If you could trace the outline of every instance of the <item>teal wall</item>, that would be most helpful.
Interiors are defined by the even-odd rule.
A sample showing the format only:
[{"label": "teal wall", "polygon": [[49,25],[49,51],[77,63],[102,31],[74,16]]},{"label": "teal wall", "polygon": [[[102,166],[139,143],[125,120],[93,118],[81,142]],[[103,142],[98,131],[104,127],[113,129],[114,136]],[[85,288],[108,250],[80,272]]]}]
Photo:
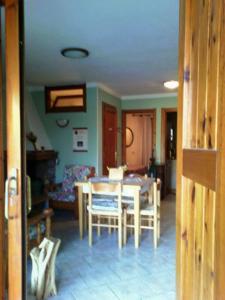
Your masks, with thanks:
[{"label": "teal wall", "polygon": [[[42,121],[40,118],[39,114],[37,111],[36,105],[35,105],[30,92],[27,86],[25,86],[25,92],[24,90],[25,100],[25,122],[26,134],[30,132],[33,132],[38,138],[36,144],[37,149],[41,149],[42,146],[46,149],[51,149],[53,148],[50,141]],[[29,150],[34,150],[33,144],[27,139],[26,140],[26,149]]]},{"label": "teal wall", "polygon": [[156,98],[142,99],[122,100],[122,110],[143,109],[156,109],[156,161],[160,163],[161,147],[161,109],[164,108],[172,108],[177,107],[177,97],[175,96],[170,96],[172,97]]},{"label": "teal wall", "polygon": [[[112,105],[117,108],[118,116],[118,165],[121,164],[121,149],[122,151],[121,127],[122,117],[121,119],[122,110],[143,109],[151,109],[155,108],[157,112],[156,117],[156,161],[160,161],[161,120],[161,108],[177,107],[177,97],[172,97],[151,99],[141,99],[123,100],[121,101],[119,97],[114,96],[100,88],[87,88],[87,112],[65,113],[45,113],[45,104],[44,91],[37,91],[31,92],[31,100],[34,104],[37,112],[45,130],[50,143],[53,149],[59,153],[59,164],[57,165],[56,176],[57,182],[61,181],[65,164],[73,163],[76,164],[85,164],[95,166],[97,174],[102,174],[102,103],[104,102]],[[75,127],[88,127],[88,152],[73,152],[73,140],[72,129]],[[56,119],[68,119],[70,122],[66,128],[59,128],[56,124]],[[41,133],[37,127],[35,133],[37,137],[41,135]],[[27,117],[32,120],[32,116]]]},{"label": "teal wall", "polygon": [[[45,104],[44,91],[40,91],[32,92],[31,95],[48,136],[52,146],[54,150],[59,153],[59,164],[57,165],[56,176],[56,181],[58,182],[62,180],[63,170],[65,164],[75,163],[76,164],[81,164],[94,165],[97,171],[97,130],[96,132],[97,124],[97,88],[87,88],[87,112],[65,113],[53,113],[45,114]],[[72,129],[75,127],[88,127],[88,152],[73,152],[73,142]],[[56,119],[67,119],[70,121],[69,125],[65,128],[59,128],[56,124]],[[38,127],[35,133],[38,136]]]},{"label": "teal wall", "polygon": [[[121,102],[120,98],[116,97],[105,91],[99,88],[97,90],[98,114],[97,117],[97,125],[98,131],[97,129],[98,135],[98,166],[99,174],[102,174],[102,104],[103,102],[111,105],[116,107],[117,111],[117,125],[118,129],[121,129]],[[121,163],[121,147],[122,149],[121,142],[121,130],[118,130],[117,135],[117,146],[118,144],[117,153],[117,164],[120,165]]]}]

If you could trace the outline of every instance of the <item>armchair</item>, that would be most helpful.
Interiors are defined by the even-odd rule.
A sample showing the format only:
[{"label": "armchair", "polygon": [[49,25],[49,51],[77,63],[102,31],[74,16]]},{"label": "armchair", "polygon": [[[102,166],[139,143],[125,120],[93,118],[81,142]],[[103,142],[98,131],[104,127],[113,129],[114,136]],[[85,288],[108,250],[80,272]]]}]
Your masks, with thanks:
[{"label": "armchair", "polygon": [[79,165],[66,165],[64,169],[63,182],[56,184],[52,184],[46,187],[49,201],[49,206],[55,209],[59,209],[70,210],[74,211],[75,219],[78,219],[78,192],[74,185],[75,182],[84,180],[95,175],[95,168],[91,166]]}]

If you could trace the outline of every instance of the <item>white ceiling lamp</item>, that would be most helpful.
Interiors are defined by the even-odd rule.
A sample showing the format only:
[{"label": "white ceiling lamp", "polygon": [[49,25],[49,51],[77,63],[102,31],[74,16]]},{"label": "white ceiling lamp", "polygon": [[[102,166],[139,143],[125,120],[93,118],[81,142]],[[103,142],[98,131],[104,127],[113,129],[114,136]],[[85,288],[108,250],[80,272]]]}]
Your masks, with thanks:
[{"label": "white ceiling lamp", "polygon": [[179,86],[179,82],[174,80],[172,80],[164,82],[164,87],[165,87],[172,90],[175,89]]},{"label": "white ceiling lamp", "polygon": [[64,57],[69,58],[76,59],[80,59],[88,57],[90,53],[89,52],[89,51],[83,48],[71,47],[69,48],[65,48],[61,50],[61,53]]}]

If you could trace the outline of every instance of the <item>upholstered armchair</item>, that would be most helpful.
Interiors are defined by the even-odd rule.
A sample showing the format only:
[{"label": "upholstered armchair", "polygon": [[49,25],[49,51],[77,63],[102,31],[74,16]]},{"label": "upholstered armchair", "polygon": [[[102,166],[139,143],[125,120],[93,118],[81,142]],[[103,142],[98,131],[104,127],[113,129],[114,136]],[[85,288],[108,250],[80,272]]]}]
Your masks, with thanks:
[{"label": "upholstered armchair", "polygon": [[62,182],[58,184],[52,184],[47,187],[47,193],[49,200],[49,206],[55,209],[73,210],[75,215],[75,219],[79,218],[78,217],[78,201],[77,189],[74,184],[77,181],[81,181],[86,179],[95,175],[95,168],[91,166],[79,165],[74,165],[66,165],[64,169],[63,178]]}]

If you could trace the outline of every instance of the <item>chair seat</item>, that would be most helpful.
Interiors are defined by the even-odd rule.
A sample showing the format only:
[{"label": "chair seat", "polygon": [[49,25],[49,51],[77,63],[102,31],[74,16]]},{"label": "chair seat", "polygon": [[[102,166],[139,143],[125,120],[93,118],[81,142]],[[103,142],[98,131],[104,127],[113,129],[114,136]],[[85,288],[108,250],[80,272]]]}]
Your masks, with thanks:
[{"label": "chair seat", "polygon": [[148,204],[144,206],[141,208],[140,214],[143,215],[151,216],[152,215],[153,217],[154,213],[154,206],[150,204]]},{"label": "chair seat", "polygon": [[[134,200],[134,199],[133,197],[123,196],[122,198],[122,202],[124,203],[133,204]],[[143,204],[147,202],[147,198],[146,197],[141,195],[140,198],[140,202]]]},{"label": "chair seat", "polygon": [[[114,201],[110,199],[105,198],[101,197],[103,198],[93,198],[92,207],[92,212],[93,210],[110,211],[108,210],[113,211],[118,209],[118,207],[117,202]],[[90,209],[88,205],[88,210]]]},{"label": "chair seat", "polygon": [[[146,204],[146,199],[145,197],[141,197],[140,200],[141,200],[140,205],[141,203],[141,209],[140,211],[144,209],[146,208],[144,207],[150,207],[146,209],[150,210],[149,209],[153,206],[151,205],[147,203]],[[129,203],[126,209],[128,214],[134,214],[134,203],[130,203],[130,205]]]},{"label": "chair seat", "polygon": [[71,192],[59,191],[55,191],[53,192],[49,192],[48,195],[52,200],[57,201],[73,202],[77,199],[75,199],[75,195],[74,190],[71,194]]}]

